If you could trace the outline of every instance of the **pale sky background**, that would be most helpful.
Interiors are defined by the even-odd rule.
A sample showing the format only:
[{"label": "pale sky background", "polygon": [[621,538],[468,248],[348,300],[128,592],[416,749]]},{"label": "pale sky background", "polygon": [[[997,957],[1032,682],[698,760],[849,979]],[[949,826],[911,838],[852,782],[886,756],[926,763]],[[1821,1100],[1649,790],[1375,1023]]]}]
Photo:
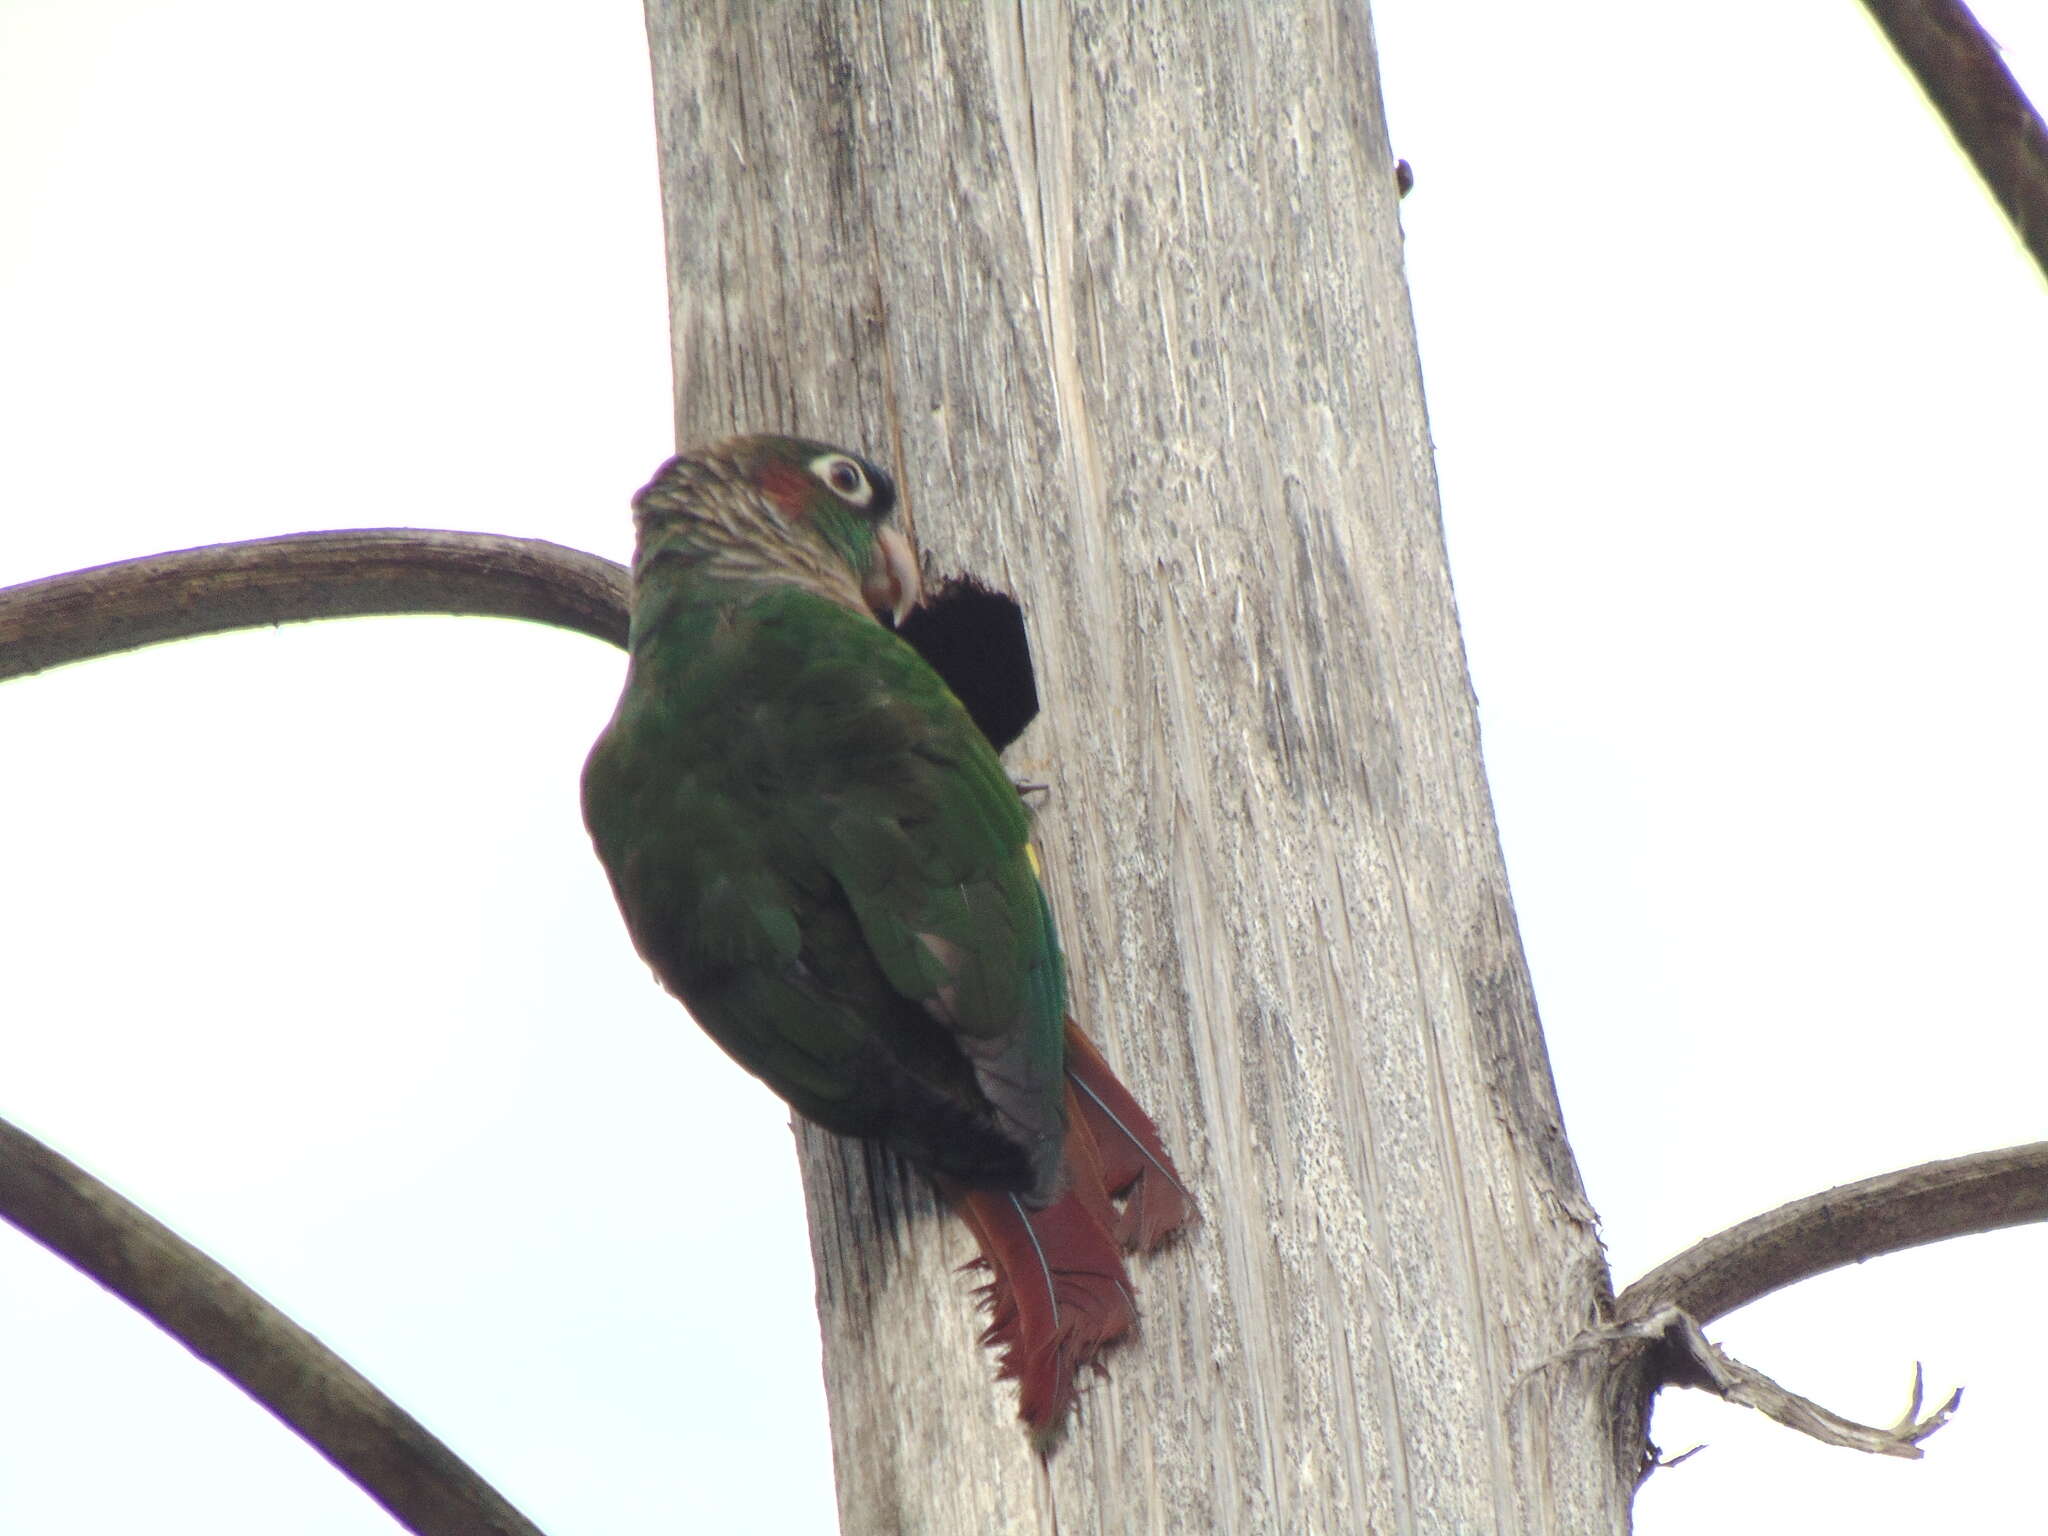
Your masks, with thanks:
[{"label": "pale sky background", "polygon": [[[1513,886],[1572,1139],[1622,1285],[1699,1236],[1835,1182],[2048,1134],[2041,668],[2048,494],[2048,291],[1853,0],[1734,0],[1707,10],[1606,0],[1384,0],[1376,9],[1395,145],[1420,178],[1403,211],[1453,562]],[[0,1107],[213,1253],[383,1385],[550,1532],[815,1532],[833,1520],[811,1281],[785,1112],[693,1031],[632,956],[577,818],[576,771],[617,690],[623,658],[597,642],[516,623],[423,619],[320,624],[185,643],[0,686]],[[665,305],[644,43],[637,5],[374,0],[342,10],[228,0],[0,0],[0,583],[201,543],[341,525],[422,524],[541,536],[623,558],[627,496],[671,447]],[[1709,1451],[1653,1479],[1636,1506],[1642,1533],[2039,1531],[2048,1233],[2032,1228],[1877,1261],[1767,1299],[1713,1330],[1736,1354],[1843,1413],[1890,1423],[1921,1359],[1932,1391],[1966,1385],[1964,1411],[1915,1464],[1826,1449],[1694,1393],[1665,1399],[1656,1438]],[[388,1534],[389,1518],[241,1394],[30,1241],[0,1228],[0,1533]],[[1981,0],[2020,74],[2048,92],[2048,6]]]}]

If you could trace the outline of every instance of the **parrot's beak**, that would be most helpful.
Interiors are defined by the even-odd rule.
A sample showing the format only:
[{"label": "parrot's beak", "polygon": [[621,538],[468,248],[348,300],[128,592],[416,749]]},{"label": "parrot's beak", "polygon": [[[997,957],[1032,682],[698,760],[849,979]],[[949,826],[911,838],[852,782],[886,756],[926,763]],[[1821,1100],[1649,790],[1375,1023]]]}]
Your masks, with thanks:
[{"label": "parrot's beak", "polygon": [[921,576],[917,557],[906,535],[894,527],[884,526],[876,532],[878,558],[863,586],[863,598],[873,611],[889,614],[899,626],[922,599]]}]

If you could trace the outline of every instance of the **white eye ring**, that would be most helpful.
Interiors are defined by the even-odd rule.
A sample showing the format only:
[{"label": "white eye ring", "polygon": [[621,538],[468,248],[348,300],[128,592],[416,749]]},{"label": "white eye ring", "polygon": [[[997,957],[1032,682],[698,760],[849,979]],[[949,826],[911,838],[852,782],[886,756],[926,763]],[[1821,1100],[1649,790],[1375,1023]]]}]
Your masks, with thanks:
[{"label": "white eye ring", "polygon": [[846,454],[831,453],[818,456],[809,465],[811,472],[841,499],[856,507],[868,507],[874,499],[874,487],[860,463]]}]

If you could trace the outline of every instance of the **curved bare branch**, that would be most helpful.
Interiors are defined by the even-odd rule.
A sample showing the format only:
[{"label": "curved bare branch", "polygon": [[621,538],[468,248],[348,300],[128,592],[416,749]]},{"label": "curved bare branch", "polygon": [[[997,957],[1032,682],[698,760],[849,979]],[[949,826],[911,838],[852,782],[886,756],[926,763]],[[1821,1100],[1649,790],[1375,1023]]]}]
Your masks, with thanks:
[{"label": "curved bare branch", "polygon": [[627,575],[616,563],[553,543],[478,533],[411,529],[369,529],[306,533],[197,548],[105,565],[0,590],[0,680],[179,638],[305,620],[362,615],[453,614],[514,618],[552,624],[623,646],[626,635]]},{"label": "curved bare branch", "polygon": [[1865,0],[1870,13],[1952,131],[2044,274],[2048,278],[2048,128],[2004,63],[1998,48],[1961,0]]},{"label": "curved bare branch", "polygon": [[99,1181],[23,1131],[0,1120],[0,1214],[142,1312],[281,1419],[417,1536],[538,1536],[542,1534],[441,1442],[328,1349],[212,1260]]},{"label": "curved bare branch", "polygon": [[1916,1166],[1838,1187],[1787,1204],[1706,1239],[1655,1268],[1616,1298],[1615,1319],[1625,1324],[1674,1306],[1704,1324],[1782,1287],[1840,1266],[1931,1242],[2048,1219],[2048,1141]]},{"label": "curved bare branch", "polygon": [[[626,634],[627,573],[611,561],[541,541],[433,530],[377,529],[310,533],[174,552],[84,570],[0,590],[0,680],[179,638],[271,624],[343,616],[431,613],[495,616],[550,623],[622,645]],[[418,1536],[540,1536],[539,1531],[447,1448],[338,1357],[211,1260],[106,1186],[18,1129],[0,1122],[0,1214],[130,1303],[274,1413]]]}]

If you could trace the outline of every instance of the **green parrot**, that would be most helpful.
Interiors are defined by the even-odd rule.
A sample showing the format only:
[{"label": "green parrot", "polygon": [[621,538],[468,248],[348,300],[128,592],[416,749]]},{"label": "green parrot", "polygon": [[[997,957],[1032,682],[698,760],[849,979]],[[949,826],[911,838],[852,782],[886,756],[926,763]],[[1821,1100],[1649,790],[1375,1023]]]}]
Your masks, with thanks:
[{"label": "green parrot", "polygon": [[819,1126],[886,1144],[931,1174],[977,1238],[988,1271],[986,1342],[1003,1349],[1000,1375],[1019,1380],[1021,1417],[1043,1438],[1058,1432],[1082,1369],[1137,1320],[1120,1248],[1152,1249],[1193,1218],[1193,1207],[1151,1121],[1066,1014],[1064,965],[1019,795],[969,713],[915,649],[894,633],[922,596],[917,555],[893,521],[894,485],[873,463],[820,442],[754,435],[674,457],[637,496],[628,680],[583,773],[584,816],[636,947],[664,985],[728,1053]]}]

